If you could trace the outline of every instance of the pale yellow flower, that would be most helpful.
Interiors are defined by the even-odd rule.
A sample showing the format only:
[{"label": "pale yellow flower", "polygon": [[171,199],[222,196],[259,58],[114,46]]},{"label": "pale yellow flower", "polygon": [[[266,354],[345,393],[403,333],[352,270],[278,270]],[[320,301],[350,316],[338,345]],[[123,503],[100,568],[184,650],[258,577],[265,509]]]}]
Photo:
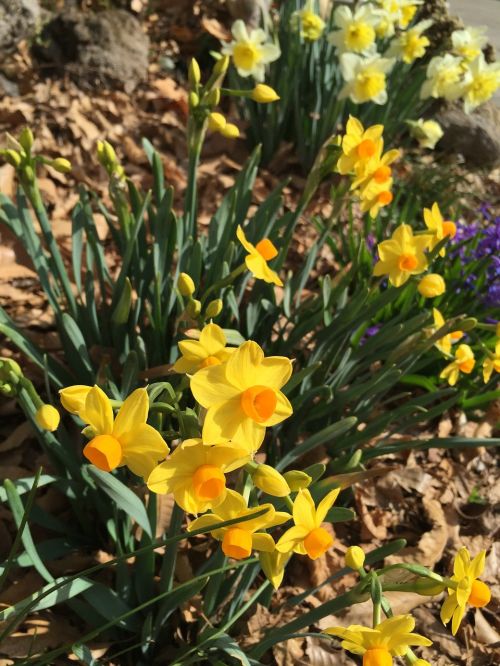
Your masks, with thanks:
[{"label": "pale yellow flower", "polygon": [[363,57],[354,53],[344,53],[340,58],[340,67],[345,83],[339,94],[339,100],[347,97],[356,104],[361,104],[370,101],[376,104],[383,104],[387,103],[386,75],[392,68],[395,62],[394,58],[385,58],[376,53]]},{"label": "pale yellow flower", "polygon": [[377,13],[371,5],[367,4],[360,6],[353,11],[347,5],[342,5],[335,9],[333,17],[336,30],[328,35],[329,42],[335,46],[340,55],[347,52],[354,53],[368,53],[374,50],[376,34],[374,26],[377,22]]},{"label": "pale yellow flower", "polygon": [[228,44],[224,44],[222,50],[222,54],[231,56],[234,64],[240,76],[245,77],[252,76],[257,82],[263,82],[265,75],[265,69],[266,65],[276,60],[280,57],[281,53],[279,46],[271,41],[265,31],[259,28],[255,29],[249,31],[242,20],[238,19],[232,26],[233,41]]},{"label": "pale yellow flower", "polygon": [[463,94],[463,84],[462,80],[463,74],[462,59],[447,53],[443,56],[437,56],[431,59],[426,72],[426,80],[423,84],[419,95],[424,99],[428,97],[439,98],[441,97],[450,101],[458,99]]},{"label": "pale yellow flower", "polygon": [[464,109],[468,114],[480,105],[489,100],[500,86],[500,63],[496,62],[488,64],[485,60],[482,54],[469,64],[463,80],[463,87]]}]

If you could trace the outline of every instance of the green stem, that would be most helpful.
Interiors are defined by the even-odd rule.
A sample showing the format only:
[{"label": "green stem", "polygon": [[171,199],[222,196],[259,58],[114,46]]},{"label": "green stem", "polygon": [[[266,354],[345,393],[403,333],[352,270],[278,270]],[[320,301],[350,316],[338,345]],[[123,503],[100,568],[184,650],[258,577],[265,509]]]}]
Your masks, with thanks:
[{"label": "green stem", "polygon": [[216,282],[208,288],[202,297],[201,300],[202,307],[211,293],[215,291],[223,288],[230,284],[241,274],[246,270],[246,265],[244,261],[242,264],[235,269],[228,275],[224,278]]},{"label": "green stem", "polygon": [[188,175],[184,209],[184,223],[187,237],[191,236],[195,240],[197,233],[196,217],[197,215],[197,173],[203,141],[205,131],[204,124],[200,127],[194,118],[190,118],[188,126],[188,149],[189,153],[188,162]]},{"label": "green stem", "polygon": [[375,628],[381,621],[381,604],[379,603],[374,603],[373,606],[373,627]]}]

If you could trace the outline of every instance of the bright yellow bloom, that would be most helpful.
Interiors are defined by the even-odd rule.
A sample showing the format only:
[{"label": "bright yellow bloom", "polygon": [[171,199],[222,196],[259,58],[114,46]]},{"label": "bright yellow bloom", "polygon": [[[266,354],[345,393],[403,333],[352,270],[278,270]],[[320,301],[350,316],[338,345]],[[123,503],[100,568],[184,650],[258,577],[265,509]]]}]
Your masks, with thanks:
[{"label": "bright yellow bloom", "polygon": [[208,443],[218,443],[230,440],[235,442],[252,452],[257,450],[263,441],[266,428],[280,423],[292,414],[292,406],[286,397],[280,390],[288,381],[292,372],[292,362],[284,357],[266,357],[258,344],[250,340],[239,347],[230,357],[224,365],[215,365],[204,368],[195,374],[191,381],[191,389],[197,402],[207,409],[203,429],[203,442]]},{"label": "bright yellow bloom", "polygon": [[222,542],[222,549],[225,555],[234,559],[243,559],[249,556],[253,550],[262,551],[272,553],[275,549],[275,544],[272,536],[260,530],[279,525],[287,521],[291,517],[288,513],[276,511],[271,503],[249,508],[244,499],[239,493],[232,490],[228,490],[225,500],[216,509],[216,513],[206,514],[193,521],[188,527],[188,531],[209,527],[218,523],[237,518],[243,518],[266,509],[266,513],[246,521],[212,531],[212,536]]},{"label": "bright yellow bloom", "polygon": [[310,492],[306,489],[299,491],[293,505],[293,515],[294,527],[289,528],[281,537],[276,545],[276,549],[280,552],[285,553],[292,551],[303,555],[307,554],[313,560],[323,555],[333,544],[333,537],[322,525],[329,510],[332,506],[340,491],[340,487],[329,492],[323,499],[316,508]]},{"label": "bright yellow bloom", "polygon": [[377,17],[376,13],[370,5],[363,5],[359,7],[353,12],[348,6],[342,5],[335,10],[334,15],[334,25],[338,29],[328,35],[329,42],[335,46],[340,55],[346,52],[361,53],[366,53],[370,51],[374,44],[376,35],[374,27],[377,21]]},{"label": "bright yellow bloom", "polygon": [[364,564],[365,560],[365,554],[363,550],[358,546],[352,546],[347,549],[345,556],[345,564],[349,567],[354,570],[358,570],[362,568]]},{"label": "bright yellow bloom", "polygon": [[464,29],[455,31],[451,34],[452,46],[452,50],[454,54],[459,56],[470,62],[481,55],[482,51],[488,40],[485,27],[469,27]]},{"label": "bright yellow bloom", "polygon": [[88,389],[84,405],[78,411],[79,416],[88,426],[84,432],[91,434],[92,438],[85,447],[83,453],[90,462],[103,471],[111,471],[120,466],[126,465],[133,473],[146,479],[158,462],[167,456],[169,449],[158,431],[147,423],[149,401],[146,389],[142,388],[137,389],[124,401],[115,419],[110,400],[98,386],[92,387],[68,387],[74,390],[71,398],[75,399],[76,389]]},{"label": "bright yellow bloom", "polygon": [[381,140],[377,145],[377,149],[374,155],[370,158],[358,161],[354,166],[355,177],[351,186],[351,190],[358,189],[363,190],[371,184],[378,186],[383,186],[383,189],[388,189],[392,174],[392,170],[390,166],[400,155],[400,151],[396,149],[389,150],[382,155],[383,141]]},{"label": "bright yellow bloom", "polygon": [[401,33],[398,37],[394,39],[389,50],[388,55],[394,57],[401,57],[405,63],[410,64],[416,60],[424,56],[427,48],[430,44],[429,39],[421,34],[432,25],[432,21],[425,20],[418,23],[410,29],[405,32]]},{"label": "bright yellow bloom", "polygon": [[452,634],[455,635],[464,616],[466,611],[467,604],[476,608],[480,608],[488,604],[491,598],[491,593],[487,585],[478,579],[482,575],[485,566],[486,552],[482,551],[472,560],[467,549],[463,547],[459,551],[454,561],[453,575],[450,580],[454,582],[454,586],[448,589],[448,596],[441,609],[440,617],[445,625],[452,619]]},{"label": "bright yellow bloom", "polygon": [[300,29],[300,33],[302,38],[307,41],[317,41],[321,36],[325,27],[325,23],[321,17],[314,12],[314,0],[307,0],[304,6],[301,10],[295,11],[292,15],[291,21],[293,29]]},{"label": "bright yellow bloom", "polygon": [[389,178],[385,183],[381,184],[374,179],[370,180],[366,187],[360,192],[361,204],[361,209],[362,213],[368,212],[373,219],[378,215],[381,208],[390,204],[393,200],[393,195],[390,189],[393,183],[393,179]]},{"label": "bright yellow bloom", "polygon": [[437,143],[442,137],[444,133],[438,122],[434,120],[425,120],[421,118],[416,121],[406,121],[406,123],[410,129],[410,135],[417,140],[421,147],[430,149],[434,149]]},{"label": "bright yellow bloom", "polygon": [[59,413],[56,408],[51,405],[43,404],[37,411],[35,415],[35,421],[40,428],[40,429],[49,431],[54,432],[58,428],[60,421],[60,417]]},{"label": "bright yellow bloom", "polygon": [[353,171],[359,163],[365,162],[381,154],[383,149],[383,141],[382,137],[383,129],[383,125],[375,125],[370,127],[365,130],[361,122],[352,116],[350,116],[346,125],[346,132],[342,139],[342,154],[337,163],[337,170],[344,175]]},{"label": "bright yellow bloom", "polygon": [[495,348],[495,352],[493,357],[489,356],[486,357],[483,363],[483,378],[485,383],[489,381],[491,376],[493,372],[500,373],[500,341],[497,341]]},{"label": "bright yellow bloom", "polygon": [[259,554],[259,558],[262,569],[264,573],[275,589],[278,589],[282,582],[284,575],[285,568],[291,557],[291,553],[281,553],[275,549],[273,552],[265,552],[261,551]]},{"label": "bright yellow bloom", "polygon": [[500,85],[500,63],[496,62],[488,64],[482,54],[470,63],[465,75],[463,83],[464,111],[469,113],[492,97]]},{"label": "bright yellow bloom", "polygon": [[255,246],[247,240],[246,236],[240,225],[237,229],[237,238],[249,254],[245,258],[245,262],[248,269],[254,277],[279,286],[284,286],[276,272],[269,268],[268,261],[274,258],[278,255],[278,251],[272,242],[266,238],[261,239]]},{"label": "bright yellow bloom", "polygon": [[[457,341],[463,337],[463,331],[457,330],[445,335],[436,342],[435,345],[441,352],[448,355],[451,351],[451,347],[453,342]],[[435,330],[442,328],[445,324],[445,320],[439,310],[433,307],[433,314]]]},{"label": "bright yellow bloom", "polygon": [[375,265],[373,274],[377,276],[388,275],[390,283],[396,287],[402,286],[411,276],[424,272],[428,264],[424,251],[428,247],[430,240],[428,235],[414,236],[412,229],[409,225],[401,224],[394,232],[391,239],[382,242],[377,245],[379,260]]},{"label": "bright yellow bloom", "polygon": [[443,56],[437,56],[431,59],[427,68],[426,75],[426,80],[421,88],[420,97],[424,99],[428,97],[438,98],[442,97],[447,100],[452,101],[457,99],[462,95],[463,89],[462,78],[463,72],[462,63],[462,59],[447,53]]},{"label": "bright yellow bloom", "polygon": [[279,100],[280,98],[276,92],[273,88],[267,85],[259,83],[253,88],[251,95],[251,99],[259,103],[271,103]]},{"label": "bright yellow bloom", "polygon": [[[454,222],[444,220],[440,211],[438,204],[435,202],[430,209],[424,208],[423,212],[425,225],[432,233],[430,249],[433,249],[443,238],[448,237],[453,238],[456,233],[456,226]],[[445,256],[445,248],[443,247],[440,251],[440,256]]]},{"label": "bright yellow bloom", "polygon": [[243,77],[253,76],[256,81],[263,82],[265,75],[265,66],[279,58],[281,54],[280,47],[270,41],[265,31],[260,28],[248,31],[243,21],[239,19],[233,23],[232,29],[233,41],[223,46],[222,53],[231,57],[239,75]]},{"label": "bright yellow bloom", "polygon": [[455,360],[453,361],[443,369],[439,376],[442,379],[447,379],[450,386],[454,386],[459,378],[460,372],[467,374],[471,373],[475,365],[475,360],[473,351],[467,344],[460,344],[455,353]]},{"label": "bright yellow bloom", "polygon": [[349,98],[353,103],[360,104],[370,101],[382,105],[387,102],[386,75],[392,68],[395,63],[395,59],[382,57],[376,52],[365,57],[352,53],[343,53],[340,58],[340,68],[345,83],[339,94],[339,99]]},{"label": "bright yellow bloom", "polygon": [[193,374],[197,372],[203,368],[224,363],[235,350],[235,348],[226,348],[227,341],[222,328],[212,322],[203,328],[200,334],[199,340],[183,340],[178,343],[179,348],[182,355],[174,364],[173,369],[175,372]]},{"label": "bright yellow bloom", "polygon": [[440,274],[431,273],[424,276],[420,281],[417,288],[419,293],[426,298],[434,298],[443,294],[447,288],[444,280]]},{"label": "bright yellow bloom", "polygon": [[169,458],[153,469],[147,481],[148,488],[153,492],[161,494],[172,493],[177,504],[186,512],[195,514],[202,513],[219,505],[226,497],[226,474],[244,465],[249,461],[250,457],[247,451],[234,445],[228,446],[221,445],[213,446],[205,445],[200,438],[192,438],[184,441],[177,447]]},{"label": "bright yellow bloom", "polygon": [[352,625],[346,628],[342,627],[334,627],[326,629],[325,633],[341,638],[343,648],[355,654],[363,655],[363,666],[390,666],[394,663],[392,658],[404,656],[410,646],[430,646],[433,642],[418,634],[412,633],[415,626],[415,619],[410,615],[397,615],[381,622],[374,629],[358,625]]}]

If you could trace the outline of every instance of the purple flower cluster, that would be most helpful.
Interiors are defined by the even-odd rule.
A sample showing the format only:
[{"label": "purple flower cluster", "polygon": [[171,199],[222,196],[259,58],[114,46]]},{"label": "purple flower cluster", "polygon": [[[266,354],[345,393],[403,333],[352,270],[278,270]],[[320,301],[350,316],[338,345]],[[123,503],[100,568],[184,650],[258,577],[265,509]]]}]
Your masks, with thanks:
[{"label": "purple flower cluster", "polygon": [[[464,265],[480,259],[489,258],[486,270],[486,293],[484,297],[484,304],[488,307],[500,307],[500,215],[495,216],[489,204],[483,204],[480,208],[482,219],[476,222],[468,223],[461,221],[457,222],[457,229],[453,245],[462,245],[451,256],[459,256]],[[463,282],[473,291],[477,276],[469,274]],[[475,239],[474,243],[464,243],[462,242]]]}]

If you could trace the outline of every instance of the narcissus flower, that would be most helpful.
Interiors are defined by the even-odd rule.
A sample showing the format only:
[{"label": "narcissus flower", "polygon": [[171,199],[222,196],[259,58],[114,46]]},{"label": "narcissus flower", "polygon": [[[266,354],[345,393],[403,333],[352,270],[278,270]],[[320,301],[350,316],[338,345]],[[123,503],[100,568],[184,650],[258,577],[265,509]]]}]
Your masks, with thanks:
[{"label": "narcissus flower", "polygon": [[406,123],[410,129],[410,135],[417,140],[421,147],[430,149],[434,149],[437,143],[442,137],[444,133],[438,122],[434,120],[425,120],[421,118],[416,121],[406,121]]},{"label": "narcissus flower", "polygon": [[440,274],[430,273],[423,277],[420,281],[417,287],[419,293],[426,298],[434,298],[443,294],[447,288],[444,280]]},{"label": "narcissus flower", "polygon": [[460,373],[470,374],[475,366],[475,361],[474,354],[470,346],[461,343],[458,347],[455,353],[455,360],[445,367],[439,375],[441,379],[446,379],[450,386],[454,386],[458,380]]},{"label": "narcissus flower", "polygon": [[265,66],[279,58],[281,53],[279,46],[271,42],[265,31],[260,28],[248,31],[243,20],[238,20],[233,23],[232,29],[233,41],[228,44],[223,44],[222,53],[231,57],[239,75],[243,77],[253,76],[256,81],[263,82],[265,75]]},{"label": "narcissus flower", "polygon": [[142,388],[137,389],[124,401],[115,419],[110,401],[100,387],[94,386],[88,390],[84,405],[77,413],[88,426],[84,432],[92,437],[85,447],[83,452],[86,458],[99,469],[109,472],[120,466],[125,465],[135,474],[146,479],[158,462],[167,456],[169,448],[157,430],[148,424],[149,399],[146,389]]},{"label": "narcissus flower", "polygon": [[335,27],[338,29],[328,35],[328,41],[335,46],[340,55],[346,52],[361,53],[367,53],[373,50],[376,36],[374,27],[377,22],[377,12],[369,5],[362,5],[353,11],[347,6],[343,5],[338,7],[334,12],[333,18]]},{"label": "narcissus flower", "polygon": [[383,141],[378,143],[376,153],[371,157],[357,162],[354,167],[355,175],[351,187],[352,190],[359,189],[362,191],[372,185],[385,189],[389,189],[389,183],[392,182],[392,169],[390,165],[400,156],[400,151],[396,149],[389,150],[382,155]]},{"label": "narcissus flower", "polygon": [[264,573],[275,589],[278,589],[282,582],[286,565],[291,557],[291,553],[281,553],[275,549],[273,552],[259,552],[259,560]]},{"label": "narcissus flower", "polygon": [[386,179],[379,183],[376,178],[371,178],[365,186],[358,192],[361,200],[361,209],[362,213],[368,212],[373,219],[378,215],[381,208],[390,204],[393,200],[393,196],[391,189],[394,180],[390,176]]},{"label": "narcissus flower", "polygon": [[341,490],[337,488],[329,492],[323,499],[316,508],[309,490],[300,490],[296,497],[293,506],[293,515],[294,527],[289,528],[281,537],[276,546],[277,551],[285,553],[292,551],[303,555],[307,554],[313,560],[323,555],[333,544],[333,537],[322,525],[329,511]]},{"label": "narcissus flower", "polygon": [[383,141],[382,137],[383,129],[383,125],[375,125],[370,127],[365,130],[361,122],[352,116],[350,116],[346,125],[346,132],[342,139],[342,154],[339,158],[337,164],[337,170],[344,175],[352,172],[359,163],[364,163],[382,153],[383,147]]},{"label": "narcissus flower", "polygon": [[345,83],[339,94],[339,100],[347,97],[356,104],[361,104],[369,101],[382,105],[387,102],[386,75],[393,67],[395,60],[391,58],[383,58],[377,53],[365,57],[352,53],[344,53],[340,58],[340,67]]},{"label": "narcissus flower", "polygon": [[469,64],[469,66],[464,76],[463,85],[464,111],[469,113],[492,97],[500,85],[500,62],[488,63],[482,54]]},{"label": "narcissus flower", "polygon": [[213,537],[222,542],[222,549],[225,555],[234,559],[243,559],[249,556],[253,550],[272,553],[275,549],[275,544],[271,535],[260,531],[286,522],[290,517],[289,513],[275,511],[273,505],[269,504],[248,508],[244,498],[238,493],[232,490],[228,490],[225,500],[216,508],[216,513],[206,514],[193,521],[188,527],[188,531],[209,527],[218,523],[237,518],[243,518],[260,512],[264,509],[265,513],[254,518],[222,528],[214,529],[211,533]]},{"label": "narcissus flower", "polygon": [[406,654],[410,646],[430,646],[433,642],[418,634],[412,633],[415,626],[415,619],[410,615],[398,615],[380,622],[374,629],[358,625],[352,625],[346,628],[342,627],[327,628],[324,632],[342,639],[342,647],[351,652],[363,656],[363,666],[392,666],[394,657],[400,657]]},{"label": "narcissus flower", "polygon": [[432,25],[432,20],[425,20],[418,23],[408,30],[402,33],[394,39],[388,51],[388,55],[394,57],[400,57],[405,63],[410,64],[416,60],[424,56],[427,48],[430,44],[429,39],[421,34]]},{"label": "narcissus flower", "polygon": [[[445,335],[436,342],[435,345],[442,353],[450,355],[452,343],[461,339],[464,335],[462,331],[458,330]],[[445,325],[445,320],[441,313],[437,308],[433,308],[433,314],[435,330],[437,330]]]},{"label": "narcissus flower", "polygon": [[37,411],[35,415],[35,421],[40,428],[47,431],[54,432],[58,428],[60,421],[60,417],[59,413],[56,408],[51,405],[43,404]]},{"label": "narcissus flower", "polygon": [[448,588],[448,597],[442,606],[440,616],[445,625],[452,619],[452,634],[455,635],[464,616],[468,605],[477,608],[481,608],[488,604],[491,598],[491,593],[487,585],[478,579],[482,575],[485,566],[486,552],[482,551],[472,559],[466,547],[460,549],[454,561],[453,575],[450,580],[454,585]]},{"label": "narcissus flower", "polygon": [[280,390],[288,381],[292,372],[292,365],[290,360],[284,357],[266,357],[258,344],[252,341],[248,341],[240,346],[230,357],[224,365],[212,365],[201,370],[194,375],[191,381],[191,389],[197,402],[207,409],[202,434],[204,443],[218,443],[230,440],[235,442],[251,451],[257,450],[263,441],[266,428],[280,423],[293,413],[292,406],[286,397]]},{"label": "narcissus flower", "polygon": [[427,68],[426,75],[426,80],[423,84],[420,93],[420,97],[424,99],[428,97],[441,98],[451,101],[458,99],[462,94],[463,90],[462,79],[463,71],[461,58],[460,58],[447,53],[443,56],[437,56],[431,59]]},{"label": "narcissus flower", "polygon": [[296,11],[292,14],[291,21],[292,27],[295,29],[300,29],[301,36],[304,40],[313,42],[320,38],[325,28],[325,22],[315,11],[314,4],[314,0],[306,0],[304,7],[300,10]]},{"label": "narcissus flower", "polygon": [[494,355],[486,357],[483,363],[483,378],[485,383],[489,381],[493,372],[500,373],[500,340],[496,343]]},{"label": "narcissus flower", "polygon": [[278,255],[278,251],[272,242],[267,238],[261,239],[255,246],[247,240],[246,236],[240,225],[237,229],[237,238],[249,254],[245,258],[245,264],[254,277],[279,286],[284,286],[277,273],[267,266],[269,261]]},{"label": "narcissus flower", "polygon": [[228,446],[211,446],[203,444],[200,438],[187,439],[179,445],[168,459],[153,469],[147,480],[148,489],[159,494],[173,493],[175,501],[186,512],[195,514],[204,512],[220,504],[226,497],[226,474],[246,464],[250,457],[247,451],[234,445]]},{"label": "narcissus flower", "polygon": [[373,274],[377,276],[388,275],[390,283],[396,287],[402,286],[411,276],[424,272],[428,263],[424,253],[429,244],[430,240],[427,235],[414,236],[410,225],[402,224],[395,230],[391,239],[378,244],[379,261],[375,264]]},{"label": "narcissus flower", "polygon": [[227,341],[223,331],[217,324],[210,323],[203,328],[200,334],[199,340],[183,340],[178,343],[179,349],[182,355],[174,364],[173,368],[174,372],[193,374],[203,368],[224,363],[235,350],[235,348],[226,348]]},{"label": "narcissus flower", "polygon": [[452,52],[470,62],[482,54],[482,50],[486,45],[488,40],[485,27],[469,27],[464,29],[455,31],[451,34],[452,48]]}]

